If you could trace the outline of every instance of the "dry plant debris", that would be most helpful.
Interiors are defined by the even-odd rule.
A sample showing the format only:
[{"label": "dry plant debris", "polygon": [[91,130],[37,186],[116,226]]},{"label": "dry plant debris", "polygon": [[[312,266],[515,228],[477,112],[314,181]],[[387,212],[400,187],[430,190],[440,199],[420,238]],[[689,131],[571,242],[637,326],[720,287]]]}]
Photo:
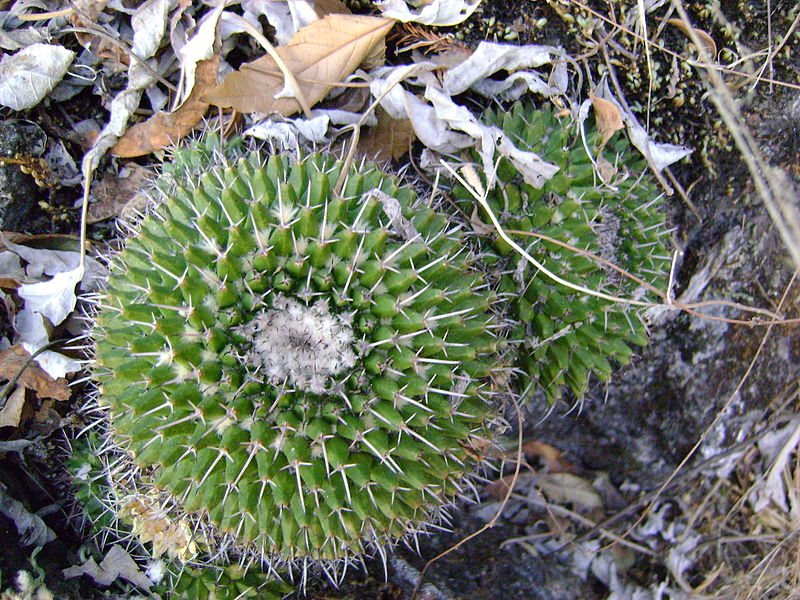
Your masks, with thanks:
[{"label": "dry plant debris", "polygon": [[[220,85],[205,95],[205,101],[223,108],[231,107],[240,112],[280,113],[289,116],[303,109],[297,97],[301,93],[311,106],[320,101],[336,83],[344,80],[369,56],[386,35],[393,22],[388,19],[350,15],[331,14],[298,30],[287,45],[278,47],[275,52],[284,64],[282,69],[273,56],[265,56],[241,67],[239,71],[229,74]],[[288,69],[295,75],[299,89],[291,89],[284,78],[283,69]]]}]

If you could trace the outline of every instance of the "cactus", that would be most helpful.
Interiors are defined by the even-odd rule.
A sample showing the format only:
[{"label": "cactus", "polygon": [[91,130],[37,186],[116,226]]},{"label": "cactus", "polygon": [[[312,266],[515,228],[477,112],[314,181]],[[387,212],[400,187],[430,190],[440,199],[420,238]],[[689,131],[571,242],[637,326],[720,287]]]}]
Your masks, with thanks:
[{"label": "cactus", "polygon": [[[540,190],[524,182],[512,163],[503,157],[498,166],[498,183],[486,199],[506,230],[538,233],[590,252],[630,272],[650,284],[663,289],[670,257],[665,247],[667,230],[660,209],[661,197],[647,172],[646,164],[620,138],[603,148],[602,156],[617,169],[611,183],[600,181],[576,127],[547,109],[531,110],[518,103],[508,113],[487,112],[483,120],[502,129],[520,150],[534,152],[560,169]],[[590,373],[607,382],[612,372],[612,360],[628,365],[633,353],[631,346],[643,346],[647,340],[644,324],[630,307],[581,293],[558,284],[532,266],[494,233],[483,243],[487,257],[502,273],[498,294],[511,300],[513,327],[508,339],[516,341],[516,364],[525,398],[540,388],[551,402],[559,397],[566,386],[579,398],[587,389]],[[627,298],[646,299],[648,289],[596,261],[550,241],[516,235],[516,240],[538,261],[558,276],[584,287]],[[473,214],[474,200],[460,184],[453,191],[459,204],[467,214]],[[587,133],[588,146],[596,153],[600,135],[590,129]]]},{"label": "cactus", "polygon": [[334,568],[428,529],[446,516],[446,507],[467,490],[491,436],[493,375],[499,371],[494,296],[476,269],[457,227],[372,166],[349,169],[340,195],[332,191],[344,165],[320,154],[297,160],[224,146],[213,136],[175,153],[157,183],[162,200],[111,261],[111,273],[94,317],[95,365],[99,405],[109,414],[108,445],[132,465],[114,472],[114,485],[125,492],[115,508],[148,540],[142,511],[167,509],[171,523],[188,536],[174,558],[223,566],[232,560],[275,567],[320,565]]},{"label": "cactus", "polygon": [[[150,589],[151,593],[166,598],[178,598],[182,600],[243,600],[251,597],[260,600],[280,600],[286,597],[292,588],[256,566],[229,565],[224,567],[191,566],[186,559],[193,550],[185,522],[171,520],[163,511],[153,511],[155,504],[143,490],[137,490],[131,485],[142,480],[141,474],[128,455],[106,448],[96,429],[92,429],[74,441],[68,466],[73,474],[73,488],[77,502],[75,515],[81,524],[81,528],[101,538],[101,545],[107,545],[109,535],[115,543],[125,543],[128,551],[141,562],[149,562],[147,572],[156,585]],[[143,541],[152,545],[149,552],[142,547]],[[102,554],[99,547],[94,554]],[[146,528],[149,534],[141,535]],[[167,498],[165,507],[171,505]],[[154,490],[146,485],[150,493]]]}]

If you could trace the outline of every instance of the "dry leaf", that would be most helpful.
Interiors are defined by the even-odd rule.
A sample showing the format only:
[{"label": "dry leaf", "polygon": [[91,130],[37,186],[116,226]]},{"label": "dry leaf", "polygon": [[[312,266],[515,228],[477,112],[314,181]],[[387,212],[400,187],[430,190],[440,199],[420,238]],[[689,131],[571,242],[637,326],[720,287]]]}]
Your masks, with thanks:
[{"label": "dry leaf", "polygon": [[492,234],[496,231],[493,225],[488,224],[481,219],[477,204],[473,208],[470,218],[470,224],[474,232],[482,236],[486,236]]},{"label": "dry leaf", "polygon": [[41,407],[33,413],[33,420],[29,427],[27,437],[39,437],[43,438],[47,437],[58,428],[62,426],[62,416],[52,407],[55,403],[53,400],[49,399],[43,402]]},{"label": "dry leaf", "polygon": [[0,378],[10,380],[19,373],[18,386],[34,390],[40,398],[52,398],[58,400],[68,400],[70,396],[70,391],[65,378],[54,379],[49,375],[34,361],[30,361],[30,354],[19,345],[15,345],[0,353]]},{"label": "dry leaf", "polygon": [[715,58],[717,53],[717,47],[712,37],[704,30],[697,28],[692,28],[682,20],[677,18],[672,18],[667,20],[667,23],[675,26],[683,32],[689,39],[693,41],[692,36],[692,31],[713,58]]},{"label": "dry leaf", "polygon": [[401,157],[408,152],[410,144],[417,139],[411,121],[407,119],[393,119],[383,108],[379,107],[376,112],[377,125],[373,127],[361,138],[358,148],[359,154],[371,160],[378,161],[387,161]]},{"label": "dry leaf", "polygon": [[[106,65],[116,72],[126,70],[130,60],[128,55],[121,46],[101,36],[83,31],[75,31],[74,34],[78,42],[85,48],[89,50],[95,55],[106,60]],[[100,15],[108,4],[108,0],[73,0],[70,5],[76,10],[68,17],[73,27],[88,29],[96,28]]]},{"label": "dry leaf", "polygon": [[318,16],[322,18],[329,14],[351,14],[351,11],[339,0],[315,0],[314,5],[314,9]]},{"label": "dry leaf", "polygon": [[132,163],[126,166],[126,174],[119,176],[108,173],[92,187],[92,194],[95,200],[88,208],[87,222],[94,223],[121,215],[130,210],[144,210],[149,199],[144,191],[147,186],[147,182],[153,177],[153,173],[145,167]]},{"label": "dry leaf", "polygon": [[[394,22],[384,18],[352,15],[332,14],[299,30],[292,38],[289,44],[276,49],[284,64],[294,75],[309,105],[313,105],[323,99],[334,85],[351,74],[384,38]],[[260,112],[265,113],[278,112],[288,117],[302,109],[295,97],[273,97],[287,88],[283,75],[274,59],[267,55],[244,65],[237,71],[229,74],[221,84],[204,97],[204,101],[223,108],[231,107],[242,113]]]},{"label": "dry leaf", "polygon": [[75,56],[74,52],[57,45],[39,43],[24,48],[13,55],[6,54],[0,63],[0,104],[17,111],[30,109],[43,100],[55,87],[65,75]]},{"label": "dry leaf", "polygon": [[609,186],[618,172],[618,169],[610,161],[601,155],[597,157],[596,164],[596,171],[603,183]]},{"label": "dry leaf", "polygon": [[569,502],[579,507],[586,508],[603,508],[602,498],[589,481],[581,477],[567,473],[554,473],[541,476],[537,482],[540,489],[549,501],[558,504]]},{"label": "dry leaf", "polygon": [[[490,497],[496,500],[500,500],[504,499],[508,492],[509,487],[514,481],[514,475],[510,474],[499,478],[494,481],[485,488]],[[533,474],[520,472],[514,485],[516,489],[525,488],[530,480],[537,477]]]},{"label": "dry leaf", "polygon": [[414,13],[410,10],[405,0],[381,0],[376,4],[383,14],[387,16],[402,22],[414,22],[427,25],[442,26],[450,26],[458,24],[467,19],[480,5],[481,0],[425,0],[413,3],[419,10]]},{"label": "dry leaf", "polygon": [[[0,483],[0,514],[14,522],[19,536],[19,543],[23,546],[42,546],[56,539],[56,534],[44,522],[39,516],[28,511],[22,503],[6,494],[6,486]],[[29,440],[17,440],[14,442],[26,442]]]},{"label": "dry leaf", "polygon": [[190,132],[202,118],[210,105],[201,98],[217,84],[217,71],[221,57],[217,55],[208,60],[202,60],[197,63],[195,74],[195,84],[191,93],[183,104],[172,113],[160,111],[152,116],[146,121],[139,123],[128,129],[111,150],[111,154],[126,158],[144,155],[174,144]]},{"label": "dry leaf", "polygon": [[574,472],[574,467],[567,461],[563,459],[561,451],[554,447],[546,443],[535,440],[524,443],[522,449],[526,457],[529,459],[536,457],[541,457],[547,464],[548,469],[550,473],[567,472]]},{"label": "dry leaf", "polygon": [[608,100],[601,98],[590,92],[589,95],[595,114],[595,119],[598,130],[602,137],[599,148],[602,149],[614,133],[624,127],[624,124],[621,113],[615,104]]},{"label": "dry leaf", "polygon": [[0,410],[0,427],[8,427],[6,426],[16,427],[19,425],[21,418],[25,401],[25,388],[18,385],[5,401],[5,405]]},{"label": "dry leaf", "polygon": [[67,578],[76,577],[84,574],[90,576],[100,585],[107,586],[120,577],[148,591],[154,585],[146,576],[125,549],[120,545],[113,545],[99,565],[92,557],[82,565],[68,568],[63,570],[63,576]]}]

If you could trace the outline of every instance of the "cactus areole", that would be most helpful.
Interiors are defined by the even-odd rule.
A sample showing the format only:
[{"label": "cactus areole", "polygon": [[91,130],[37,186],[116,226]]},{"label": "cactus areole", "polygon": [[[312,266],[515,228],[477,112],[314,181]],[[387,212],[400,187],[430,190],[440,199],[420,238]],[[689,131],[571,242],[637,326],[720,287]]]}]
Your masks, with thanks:
[{"label": "cactus areole", "polygon": [[133,459],[142,478],[141,488],[164,494],[203,535],[201,542],[215,556],[210,530],[238,553],[274,564],[345,562],[427,529],[441,519],[444,508],[467,487],[487,441],[497,342],[490,295],[456,228],[390,178],[371,167],[352,168],[339,195],[332,192],[343,165],[319,154],[300,161],[222,147],[213,137],[177,152],[156,184],[162,198],[115,257],[94,326],[99,401],[110,416],[109,439]]}]

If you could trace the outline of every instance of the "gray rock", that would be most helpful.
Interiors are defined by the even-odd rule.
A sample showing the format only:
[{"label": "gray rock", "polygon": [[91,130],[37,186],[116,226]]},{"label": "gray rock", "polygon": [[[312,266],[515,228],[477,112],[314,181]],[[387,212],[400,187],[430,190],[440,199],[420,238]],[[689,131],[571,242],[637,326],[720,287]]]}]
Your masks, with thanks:
[{"label": "gray rock", "polygon": [[[25,225],[42,193],[32,176],[21,171],[20,165],[0,162],[0,230],[17,231],[24,229]],[[29,121],[21,120],[0,120],[0,157],[12,159],[19,157],[28,159],[40,157],[45,152],[47,140],[46,135],[38,125]]]}]

